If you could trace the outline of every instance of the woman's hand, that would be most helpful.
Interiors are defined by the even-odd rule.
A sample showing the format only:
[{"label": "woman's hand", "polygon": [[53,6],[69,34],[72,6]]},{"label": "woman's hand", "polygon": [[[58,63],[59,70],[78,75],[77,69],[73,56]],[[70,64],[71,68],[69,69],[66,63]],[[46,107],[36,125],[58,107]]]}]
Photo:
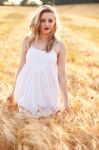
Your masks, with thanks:
[{"label": "woman's hand", "polygon": [[71,113],[71,110],[69,105],[67,101],[66,100],[65,104],[64,108],[65,106],[64,110],[64,113]]},{"label": "woman's hand", "polygon": [[12,102],[13,104],[14,97],[12,92],[8,97],[7,100],[7,102],[11,104]]},{"label": "woman's hand", "polygon": [[64,113],[71,113],[71,111],[69,106],[65,106]]},{"label": "woman's hand", "polygon": [[19,112],[18,104],[16,102],[14,98],[13,92],[8,96],[7,101],[7,108],[9,112]]}]

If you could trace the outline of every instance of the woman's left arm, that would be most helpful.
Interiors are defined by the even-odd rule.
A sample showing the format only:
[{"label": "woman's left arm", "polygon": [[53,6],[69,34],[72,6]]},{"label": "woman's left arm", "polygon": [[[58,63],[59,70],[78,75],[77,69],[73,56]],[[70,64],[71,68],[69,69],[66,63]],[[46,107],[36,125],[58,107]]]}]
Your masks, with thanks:
[{"label": "woman's left arm", "polygon": [[66,65],[66,51],[65,44],[63,42],[59,42],[58,46],[59,52],[57,64],[58,68],[58,78],[61,90],[62,95],[64,102],[65,110],[69,112],[70,110],[68,100],[68,91],[67,84],[67,80],[66,67],[65,69]]}]

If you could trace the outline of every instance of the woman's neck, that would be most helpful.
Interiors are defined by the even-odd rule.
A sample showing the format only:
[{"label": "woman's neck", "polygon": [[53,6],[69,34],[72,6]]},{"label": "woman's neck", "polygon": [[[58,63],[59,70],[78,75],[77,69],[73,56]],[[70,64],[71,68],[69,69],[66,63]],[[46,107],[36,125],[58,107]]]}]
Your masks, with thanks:
[{"label": "woman's neck", "polygon": [[45,42],[49,41],[48,40],[49,35],[47,34],[40,34],[39,37],[39,39]]}]

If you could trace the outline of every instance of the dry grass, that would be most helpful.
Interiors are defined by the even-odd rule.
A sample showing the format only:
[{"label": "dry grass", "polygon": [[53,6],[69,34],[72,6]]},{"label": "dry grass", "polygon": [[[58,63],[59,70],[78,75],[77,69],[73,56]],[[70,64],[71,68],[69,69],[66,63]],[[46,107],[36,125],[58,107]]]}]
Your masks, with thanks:
[{"label": "dry grass", "polygon": [[21,42],[28,31],[28,23],[30,19],[32,12],[35,8],[29,7],[0,7],[0,39],[1,37],[0,46],[0,110],[0,150],[98,150],[99,148],[99,58],[99,34],[98,36],[99,30],[99,8],[98,10],[99,5],[69,5],[65,6],[57,7],[58,12],[62,11],[60,15],[62,23],[62,27],[60,33],[66,45],[67,53],[67,69],[68,78],[69,100],[72,112],[66,115],[61,111],[57,116],[41,117],[35,118],[28,113],[29,112],[23,113],[18,111],[17,105],[10,106],[5,102],[7,97],[10,93],[12,89],[16,72],[20,58],[21,46]]}]

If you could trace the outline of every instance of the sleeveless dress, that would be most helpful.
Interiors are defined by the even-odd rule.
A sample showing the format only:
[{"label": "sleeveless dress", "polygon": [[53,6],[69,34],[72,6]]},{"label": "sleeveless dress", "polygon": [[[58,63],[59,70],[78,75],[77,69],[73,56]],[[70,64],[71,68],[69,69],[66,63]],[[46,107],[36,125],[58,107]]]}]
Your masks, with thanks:
[{"label": "sleeveless dress", "polygon": [[14,92],[14,97],[19,107],[19,112],[25,111],[26,110],[35,116],[46,116],[51,115],[58,111],[60,109],[61,103],[60,92],[60,88],[58,80],[57,58],[57,55],[54,49],[53,49],[49,52],[44,51],[36,48],[32,46],[31,45],[26,54],[26,62],[19,74],[17,78],[15,87]]}]

